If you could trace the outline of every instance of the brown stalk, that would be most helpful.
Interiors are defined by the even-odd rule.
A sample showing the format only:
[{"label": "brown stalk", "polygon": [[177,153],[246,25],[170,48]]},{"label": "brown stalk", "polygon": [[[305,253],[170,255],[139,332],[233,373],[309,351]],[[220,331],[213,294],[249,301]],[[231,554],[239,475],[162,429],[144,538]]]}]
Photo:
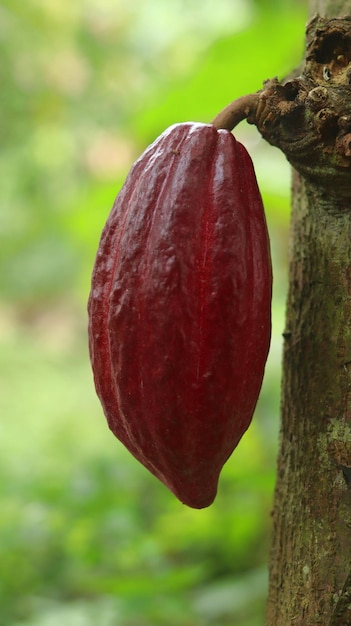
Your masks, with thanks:
[{"label": "brown stalk", "polygon": [[245,95],[237,99],[228,105],[216,116],[212,122],[212,125],[219,129],[233,130],[235,126],[243,120],[253,115],[257,107],[259,98],[259,92],[257,93]]}]

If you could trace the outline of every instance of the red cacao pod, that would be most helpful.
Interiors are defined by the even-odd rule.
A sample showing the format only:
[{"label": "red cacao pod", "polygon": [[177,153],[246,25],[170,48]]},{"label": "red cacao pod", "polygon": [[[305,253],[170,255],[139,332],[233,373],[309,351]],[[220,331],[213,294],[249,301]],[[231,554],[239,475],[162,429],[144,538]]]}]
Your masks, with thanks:
[{"label": "red cacao pod", "polygon": [[250,423],[260,390],[270,341],[271,319],[271,267],[268,237],[263,207],[251,160],[246,150],[229,131],[198,123],[185,123],[171,126],[146,150],[133,166],[116,200],[103,231],[94,268],[88,307],[90,353],[96,388],[111,430],[143,465],[168,486],[180,501],[195,509],[209,506],[215,498],[220,471]]}]

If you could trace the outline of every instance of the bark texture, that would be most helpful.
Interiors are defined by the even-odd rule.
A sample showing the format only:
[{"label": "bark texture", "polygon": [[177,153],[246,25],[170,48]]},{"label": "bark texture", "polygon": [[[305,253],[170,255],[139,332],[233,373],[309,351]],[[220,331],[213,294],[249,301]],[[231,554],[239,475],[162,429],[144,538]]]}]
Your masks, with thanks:
[{"label": "bark texture", "polygon": [[[326,20],[317,17],[308,25],[305,65],[301,76],[283,85],[271,82],[261,94],[262,112],[252,120],[267,140],[281,148],[294,167],[290,252],[289,290],[285,333],[281,435],[273,519],[273,536],[270,570],[270,585],[267,609],[267,626],[351,626],[351,87],[351,18]],[[351,2],[319,2],[311,2],[311,15],[318,11],[324,16],[334,18],[351,12]]]},{"label": "bark texture", "polygon": [[310,0],[310,15],[318,14],[325,17],[340,17],[344,15],[350,14],[350,0]]},{"label": "bark texture", "polygon": [[[351,550],[351,374],[351,214],[346,206],[335,207],[334,201],[319,197],[317,190],[311,191],[303,178],[295,175],[292,226],[292,248],[294,252],[290,268],[290,285],[285,336],[281,442],[274,512],[274,522],[267,621],[268,626],[332,625],[351,624],[348,587],[344,590],[350,572]],[[348,621],[332,621],[332,616],[341,610],[347,613]]]}]

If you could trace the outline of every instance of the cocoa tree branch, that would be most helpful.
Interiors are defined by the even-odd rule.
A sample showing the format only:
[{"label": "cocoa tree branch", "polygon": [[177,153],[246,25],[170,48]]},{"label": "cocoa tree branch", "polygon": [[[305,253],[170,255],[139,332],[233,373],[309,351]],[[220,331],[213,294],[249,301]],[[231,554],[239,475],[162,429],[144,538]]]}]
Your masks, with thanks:
[{"label": "cocoa tree branch", "polygon": [[[281,149],[294,167],[290,244],[289,283],[283,368],[281,431],[276,490],[274,502],[269,594],[267,606],[267,626],[306,625],[350,626],[351,622],[351,555],[350,534],[351,514],[348,471],[351,466],[350,381],[349,357],[351,342],[351,301],[350,297],[351,239],[351,7],[348,1],[348,17],[336,19],[338,2],[333,3],[332,19],[317,16],[308,24],[305,61],[300,75],[286,84],[274,85],[260,96],[260,114],[256,115],[256,126],[267,141]],[[332,2],[315,2],[316,8],[330,9]]]}]

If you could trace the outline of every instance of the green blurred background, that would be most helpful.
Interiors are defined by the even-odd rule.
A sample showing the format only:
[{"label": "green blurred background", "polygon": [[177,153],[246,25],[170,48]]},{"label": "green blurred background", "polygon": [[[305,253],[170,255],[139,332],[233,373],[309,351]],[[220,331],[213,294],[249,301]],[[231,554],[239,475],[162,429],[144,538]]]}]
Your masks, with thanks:
[{"label": "green blurred background", "polygon": [[2,0],[0,11],[1,96],[0,211],[1,304],[0,309],[0,626],[255,626],[263,625],[272,499],[278,438],[281,348],[287,276],[290,170],[282,154],[264,143],[255,129],[244,123],[235,132],[253,158],[266,209],[272,245],[274,275],[273,337],[263,388],[252,426],[223,470],[217,500],[208,510],[196,511],[183,506],[126,452],[108,429],[94,390],[87,349],[86,307],[91,271],[100,234],[114,199],[133,160],[167,125],[184,120],[210,121],[219,110],[236,97],[259,89],[264,79],[287,74],[302,58],[307,7],[296,0],[36,0]]}]

